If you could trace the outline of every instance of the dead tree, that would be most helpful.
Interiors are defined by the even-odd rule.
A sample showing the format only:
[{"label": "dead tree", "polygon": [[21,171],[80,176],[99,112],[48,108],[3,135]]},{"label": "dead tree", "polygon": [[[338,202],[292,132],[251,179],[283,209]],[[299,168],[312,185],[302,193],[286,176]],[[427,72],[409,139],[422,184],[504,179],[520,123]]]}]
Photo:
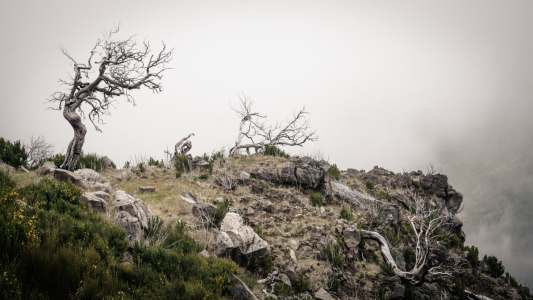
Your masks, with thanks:
[{"label": "dead tree", "polygon": [[[361,230],[363,239],[372,239],[379,243],[382,255],[386,262],[393,267],[393,270],[396,275],[409,281],[414,284],[420,281],[427,265],[430,248],[437,243],[434,236],[435,229],[445,224],[446,220],[445,216],[439,216],[440,207],[433,209],[429,209],[422,197],[415,194],[412,206],[414,213],[409,214],[408,219],[416,236],[415,261],[414,267],[409,271],[403,271],[399,269],[391,254],[387,241],[382,235],[377,232],[368,230]],[[374,216],[375,212],[372,208],[377,204],[383,204],[384,202],[362,194],[356,191],[353,191],[345,185],[334,180],[332,183],[332,190],[341,197],[348,200],[355,205],[359,206]],[[438,276],[451,276],[451,273],[442,270],[438,267],[432,267],[427,273]]]},{"label": "dead tree", "polygon": [[[48,102],[60,103],[55,110],[63,110],[63,116],[70,124],[74,131],[74,137],[67,148],[65,160],[60,167],[70,171],[74,170],[83,146],[87,130],[81,119],[87,115],[97,131],[102,132],[96,124],[103,124],[101,117],[109,114],[109,109],[117,97],[123,96],[135,106],[135,101],[129,91],[143,87],[156,92],[162,91],[162,86],[160,82],[167,65],[171,61],[173,50],[167,50],[165,43],[159,52],[152,54],[149,42],[145,41],[140,45],[131,37],[124,39],[115,39],[115,35],[119,30],[119,26],[114,30],[103,33],[103,37],[97,41],[89,56],[87,63],[79,63],[62,47],[61,52],[70,60],[74,70],[73,76],[66,80],[60,80],[61,84],[67,86],[67,91],[61,92],[55,92]],[[99,65],[98,69],[93,71],[93,64]],[[84,113],[84,109],[89,109],[88,113]]]},{"label": "dead tree", "polygon": [[[283,123],[276,122],[276,125],[268,125],[263,119],[267,118],[252,110],[253,101],[247,96],[239,96],[240,102],[239,108],[231,108],[242,118],[240,125],[237,140],[234,147],[230,149],[230,155],[236,154],[242,149],[246,149],[248,155],[250,148],[254,148],[256,153],[263,152],[266,146],[301,146],[306,142],[319,140],[315,130],[311,130],[307,116],[309,113],[304,108],[296,113],[294,113],[292,118]],[[243,144],[243,138],[246,138],[252,142],[248,144]]]},{"label": "dead tree", "polygon": [[[165,151],[165,154],[172,158],[170,159],[169,163],[170,165],[174,165],[175,160],[177,154],[185,154],[191,150],[192,148],[192,144],[188,139],[192,136],[194,136],[194,133],[192,133],[178,141],[175,146],[175,150],[174,153],[170,153],[169,151]],[[192,159],[192,158],[189,154],[189,158]]]},{"label": "dead tree", "polygon": [[46,141],[43,135],[41,135],[36,138],[32,135],[30,138],[29,144],[25,145],[26,150],[28,155],[28,159],[27,162],[30,167],[34,167],[38,165],[42,161],[47,158],[54,156],[54,145]]}]

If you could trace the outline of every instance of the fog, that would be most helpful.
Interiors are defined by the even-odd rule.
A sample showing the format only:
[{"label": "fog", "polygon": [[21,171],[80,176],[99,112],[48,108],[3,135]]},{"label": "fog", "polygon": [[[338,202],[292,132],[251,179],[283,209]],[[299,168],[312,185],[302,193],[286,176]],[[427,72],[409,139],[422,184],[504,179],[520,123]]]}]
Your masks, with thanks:
[{"label": "fog", "polygon": [[498,256],[514,277],[532,281],[533,255],[526,252],[531,246],[533,162],[531,130],[533,63],[533,21],[530,15],[533,5],[532,1],[475,1],[439,2],[417,1],[153,1],[93,1],[89,4],[76,1],[7,1],[0,3],[0,32],[4,43],[0,51],[2,97],[0,101],[0,136],[12,140],[28,141],[28,136],[42,134],[55,145],[56,152],[64,151],[72,137],[72,130],[59,111],[49,110],[46,100],[52,93],[61,89],[57,81],[70,75],[73,68],[57,48],[62,44],[77,61],[85,61],[102,31],[121,24],[120,38],[135,35],[137,41],[149,40],[155,52],[163,41],[174,50],[174,60],[163,78],[164,91],[156,95],[143,90],[135,91],[136,107],[122,98],[104,119],[103,133],[96,132],[88,120],[84,150],[108,156],[120,165],[141,155],[162,159],[163,153],[185,135],[194,132],[192,154],[198,155],[235,144],[239,120],[230,107],[243,92],[255,101],[255,108],[272,121],[283,121],[304,106],[310,113],[310,123],[318,132],[320,140],[300,148],[284,148],[294,155],[320,153],[341,168],[370,169],[377,164],[395,172],[424,169],[431,163],[448,176],[452,186],[465,194],[464,218],[467,243],[479,246],[481,252]]}]

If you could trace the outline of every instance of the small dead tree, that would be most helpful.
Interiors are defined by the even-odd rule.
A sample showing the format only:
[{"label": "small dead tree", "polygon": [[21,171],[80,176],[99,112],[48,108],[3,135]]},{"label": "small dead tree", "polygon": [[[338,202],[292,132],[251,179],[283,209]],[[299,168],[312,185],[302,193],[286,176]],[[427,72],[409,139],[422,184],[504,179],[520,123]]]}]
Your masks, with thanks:
[{"label": "small dead tree", "polygon": [[[191,150],[192,149],[192,145],[191,141],[187,140],[192,136],[194,136],[194,133],[190,133],[189,135],[183,138],[179,141],[176,144],[174,153],[170,153],[169,151],[165,151],[165,154],[169,156],[171,158],[169,162],[170,165],[173,165],[175,161],[177,153],[178,154],[185,154]],[[192,158],[189,154],[189,158],[192,159]]]},{"label": "small dead tree", "polygon": [[46,141],[43,135],[41,135],[36,138],[32,135],[30,138],[29,144],[25,145],[26,150],[28,155],[28,159],[27,162],[30,167],[36,167],[41,161],[54,155],[54,145]]},{"label": "small dead tree", "polygon": [[[319,140],[315,130],[311,130],[307,116],[309,113],[304,108],[296,113],[293,113],[293,117],[288,119],[286,123],[280,123],[278,122],[274,125],[268,125],[264,120],[267,116],[260,115],[258,112],[253,112],[252,108],[253,102],[248,96],[243,95],[239,95],[240,104],[238,108],[232,108],[241,119],[238,136],[234,147],[230,149],[230,155],[238,153],[241,149],[245,149],[249,155],[251,147],[257,153],[263,152],[266,146],[301,146],[306,142]],[[247,138],[252,143],[243,144],[243,138]]]},{"label": "small dead tree", "polygon": [[[131,37],[124,39],[115,39],[115,35],[119,30],[119,26],[115,30],[104,32],[102,38],[98,40],[91,52],[86,64],[77,62],[65,49],[61,48],[62,53],[70,60],[74,68],[74,75],[66,80],[60,80],[61,84],[67,86],[67,91],[54,93],[48,102],[59,103],[58,107],[50,109],[62,110],[64,118],[69,122],[74,131],[74,137],[67,148],[65,160],[60,168],[72,171],[74,170],[83,146],[87,130],[82,121],[86,114],[83,109],[89,109],[88,115],[89,119],[97,131],[102,132],[96,124],[103,124],[101,117],[109,114],[109,109],[117,97],[124,96],[128,102],[135,103],[130,91],[144,87],[155,92],[162,92],[162,86],[160,82],[167,65],[171,61],[173,50],[167,50],[165,43],[159,52],[152,54],[149,42],[145,41],[140,45]],[[93,70],[93,64],[99,65],[98,70]]]}]

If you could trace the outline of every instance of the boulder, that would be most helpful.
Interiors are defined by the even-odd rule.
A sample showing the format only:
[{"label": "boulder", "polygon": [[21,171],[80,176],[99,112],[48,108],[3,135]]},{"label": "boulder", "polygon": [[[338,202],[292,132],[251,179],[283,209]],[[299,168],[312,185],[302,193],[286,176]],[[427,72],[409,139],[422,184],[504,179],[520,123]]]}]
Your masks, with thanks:
[{"label": "boulder", "polygon": [[233,274],[234,282],[234,283],[231,290],[231,295],[233,299],[238,300],[259,300],[240,278],[234,275]]},{"label": "boulder", "polygon": [[241,216],[236,213],[228,212],[222,222],[219,235],[217,241],[217,249],[216,253],[219,257],[224,256],[228,256],[238,264],[244,267],[254,268],[259,265],[266,256],[270,255],[270,247],[267,242],[259,237],[250,226],[244,225]]},{"label": "boulder", "polygon": [[207,171],[208,169],[209,171],[209,164],[206,160],[199,156],[196,156],[195,158],[191,160],[191,166],[196,169],[196,168]]},{"label": "boulder", "polygon": [[202,202],[198,201],[200,202],[195,203],[192,208],[192,213],[197,217],[203,222],[212,223],[215,219],[215,215],[217,207],[211,204],[206,203]]},{"label": "boulder", "polygon": [[148,209],[142,200],[133,198],[132,196],[124,192],[119,190],[114,195],[114,200],[116,205],[113,209],[113,213],[118,213],[122,211],[126,211],[132,216],[138,218],[142,228],[146,230],[148,229],[148,225],[152,217],[152,213]]},{"label": "boulder", "polygon": [[65,182],[69,180],[76,185],[80,187],[84,190],[87,190],[88,187],[86,183],[80,175],[63,169],[55,169],[54,174],[54,178],[61,181],[65,181]]},{"label": "boulder", "polygon": [[396,184],[398,188],[408,188],[412,186],[412,181],[410,176],[402,174],[398,174],[396,175],[395,175],[393,180],[392,182]]},{"label": "boulder", "polygon": [[302,259],[314,259],[316,256],[311,247],[307,245],[303,246],[301,246],[299,252],[299,258]]},{"label": "boulder", "polygon": [[298,245],[299,246],[297,241],[295,240],[290,240],[289,245],[292,250],[296,251],[298,249]]},{"label": "boulder", "polygon": [[395,225],[403,220],[403,215],[402,210],[399,205],[393,204],[384,204],[382,207],[382,219],[384,223],[389,224]]},{"label": "boulder", "polygon": [[252,178],[265,181],[268,182],[275,178],[275,170],[266,168],[260,168],[250,174]]},{"label": "boulder", "polygon": [[440,262],[446,261],[450,255],[447,249],[444,245],[440,244],[436,244],[431,250],[432,252],[438,260]]},{"label": "boulder", "polygon": [[84,193],[80,196],[80,200],[85,204],[87,211],[91,212],[96,209],[97,211],[102,212],[104,213],[108,211],[108,206],[105,200],[102,199],[93,194],[89,193]]},{"label": "boulder", "polygon": [[240,174],[239,179],[244,182],[246,182],[250,179],[251,175],[249,173],[242,171]]},{"label": "boulder", "polygon": [[458,212],[461,205],[463,201],[463,195],[455,190],[450,186],[448,186],[448,193],[446,199],[446,205],[449,213],[453,214],[454,216]]},{"label": "boulder", "polygon": [[289,164],[284,166],[283,165],[281,172],[280,177],[281,175],[281,180],[285,183],[290,183],[292,184],[296,183],[295,169],[295,165],[291,164]]},{"label": "boulder", "polygon": [[141,192],[154,192],[156,191],[155,187],[149,186],[140,186],[139,189]]},{"label": "boulder", "polygon": [[43,176],[49,173],[50,173],[51,169],[54,167],[54,163],[50,161],[46,161],[41,167],[37,169],[35,173],[39,176]]},{"label": "boulder", "polygon": [[121,226],[125,229],[129,244],[129,247],[132,249],[136,241],[140,242],[144,240],[145,236],[145,233],[142,227],[141,223],[138,218],[132,216],[126,211],[120,211],[117,216],[114,223]]},{"label": "boulder", "polygon": [[79,169],[74,172],[75,173],[79,175],[85,180],[89,182],[100,182],[100,181],[102,178],[102,176],[97,172],[91,169],[86,168],[84,169]]},{"label": "boulder", "polygon": [[405,291],[405,287],[400,283],[394,283],[394,284],[391,288],[390,294],[389,295],[389,299],[403,299]]},{"label": "boulder", "polygon": [[428,176],[424,176],[420,177],[420,186],[424,189],[428,189],[430,188],[432,183],[432,179],[430,175],[426,175]]},{"label": "boulder", "polygon": [[198,255],[205,258],[209,258],[210,256],[209,252],[205,249],[201,251]]},{"label": "boulder", "polygon": [[409,208],[409,202],[410,204],[409,197],[397,190],[393,190],[390,194],[391,198],[395,200],[402,204],[405,208]]},{"label": "boulder", "polygon": [[265,187],[263,184],[259,183],[260,184],[254,183],[251,188],[254,193],[262,193],[264,191]]},{"label": "boulder", "polygon": [[198,201],[197,200],[193,193],[187,190],[183,190],[180,196],[182,199],[189,203],[194,204]]},{"label": "boulder", "polygon": [[106,156],[105,155],[102,159],[103,164],[103,168],[104,170],[113,169],[113,164],[111,160]]},{"label": "boulder", "polygon": [[327,292],[322,288],[321,288],[315,293],[314,297],[317,299],[322,300],[334,300],[334,298]]},{"label": "boulder", "polygon": [[332,194],[330,178],[330,170],[331,166],[325,160],[317,161],[309,157],[304,157],[297,160],[294,164],[290,164],[283,166],[280,177],[281,181],[285,183],[292,184],[296,183],[306,188],[317,189],[318,187],[327,200],[330,198]]},{"label": "boulder", "polygon": [[294,265],[290,265],[285,268],[285,273],[289,278],[291,282],[297,282],[299,279],[300,274],[302,273],[302,269],[300,265],[296,264],[292,264]]},{"label": "boulder", "polygon": [[97,192],[88,193],[102,199],[107,203],[109,203],[111,202],[111,198],[110,194],[107,193],[102,191],[95,191]]},{"label": "boulder", "polygon": [[112,194],[114,190],[112,185],[109,183],[92,182],[88,182],[87,187],[92,190],[101,191],[111,194]]},{"label": "boulder", "polygon": [[279,278],[284,285],[289,289],[293,287],[292,286],[291,282],[289,278],[286,274],[282,273],[279,276]]},{"label": "boulder", "polygon": [[290,252],[290,257],[293,262],[297,262],[297,260],[294,250],[291,249]]},{"label": "boulder", "polygon": [[356,225],[352,225],[344,228],[343,233],[343,239],[347,247],[351,250],[355,250],[361,241],[361,234],[359,230],[357,229]]},{"label": "boulder", "polygon": [[263,202],[263,210],[270,213],[273,213],[275,209],[274,206],[271,201],[270,201],[267,200]]}]

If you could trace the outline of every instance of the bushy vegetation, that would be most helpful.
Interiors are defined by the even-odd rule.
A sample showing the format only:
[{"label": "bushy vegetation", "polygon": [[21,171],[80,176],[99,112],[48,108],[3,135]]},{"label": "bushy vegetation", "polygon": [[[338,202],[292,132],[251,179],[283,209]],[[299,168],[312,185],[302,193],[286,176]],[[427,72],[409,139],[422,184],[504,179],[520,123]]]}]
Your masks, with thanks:
[{"label": "bushy vegetation", "polygon": [[212,175],[214,164],[217,160],[222,167],[225,162],[225,159],[224,150],[220,150],[218,151],[213,151],[210,155],[206,153],[204,153],[203,158],[205,161],[209,163],[209,174]]},{"label": "bushy vegetation", "polygon": [[294,284],[293,282],[293,288],[296,293],[301,293],[306,292],[309,288],[309,283],[304,277],[304,273],[302,272],[299,277],[298,282],[297,280]]},{"label": "bushy vegetation", "polygon": [[505,272],[505,267],[504,267],[502,262],[498,260],[495,256],[489,256],[485,255],[483,259],[483,261],[488,267],[494,277],[497,278],[501,277]]},{"label": "bushy vegetation", "polygon": [[385,227],[383,230],[383,235],[392,246],[398,246],[400,242],[400,236],[399,236],[395,227]]},{"label": "bushy vegetation", "polygon": [[266,239],[263,234],[263,232],[261,226],[257,226],[254,231],[261,239],[266,240]]},{"label": "bushy vegetation", "polygon": [[[83,190],[69,182],[58,182],[44,179],[38,183],[18,188],[6,172],[0,171],[0,275],[0,299],[194,299],[218,299],[229,293],[233,281],[232,274],[238,274],[239,270],[233,262],[223,259],[198,257],[198,252],[204,247],[196,243],[187,233],[183,222],[168,226],[169,237],[158,247],[136,244],[133,250],[134,265],[120,264],[123,254],[128,248],[128,242],[123,228],[108,221],[100,214],[87,212],[80,198]],[[19,204],[16,200],[23,200],[27,205]]]},{"label": "bushy vegetation", "polygon": [[27,160],[28,156],[25,149],[24,145],[19,141],[13,143],[8,140],[3,139],[5,138],[0,138],[0,160],[5,163],[15,168],[26,165]]},{"label": "bushy vegetation", "polygon": [[466,246],[465,245],[464,250],[468,252],[467,257],[467,259],[470,263],[472,267],[477,268],[477,267],[479,263],[479,250],[476,246],[472,245],[473,246]]},{"label": "bushy vegetation", "polygon": [[365,185],[368,190],[372,190],[374,188],[374,184],[372,182],[368,181],[367,182],[366,180]]},{"label": "bushy vegetation", "polygon": [[311,192],[310,195],[311,203],[314,207],[315,206],[321,207],[323,204],[323,197],[321,193],[319,192]]},{"label": "bushy vegetation", "polygon": [[382,265],[382,269],[384,273],[388,276],[394,276],[394,269],[392,265],[393,264],[386,263],[386,262]]},{"label": "bushy vegetation", "polygon": [[174,167],[175,165],[176,170],[183,173],[187,173],[191,170],[191,166],[189,158],[184,154],[182,154],[176,153],[175,158]]},{"label": "bushy vegetation", "polygon": [[215,218],[217,222],[221,222],[224,218],[226,214],[229,210],[229,201],[226,197],[226,199],[217,205],[217,208],[215,212]]},{"label": "bushy vegetation", "polygon": [[199,179],[202,180],[207,180],[209,177],[210,176],[206,173],[202,173],[204,174],[199,175]]},{"label": "bushy vegetation", "polygon": [[182,176],[182,172],[180,171],[176,171],[175,176],[176,174],[176,178],[180,178]]},{"label": "bushy vegetation", "polygon": [[269,255],[270,256],[266,256],[263,260],[264,271],[264,275],[267,276],[273,272],[273,261],[271,256]]},{"label": "bushy vegetation", "polygon": [[330,276],[328,280],[327,285],[329,289],[330,290],[336,293],[337,293],[339,288],[340,282],[338,278],[334,276]]},{"label": "bushy vegetation", "polygon": [[[392,198],[388,192],[389,191],[385,188],[386,189],[380,190],[377,194],[376,192],[376,197],[380,198],[381,199],[386,200],[390,202],[392,201]],[[370,189],[374,188],[372,187],[373,188],[369,188]],[[366,187],[368,188],[368,186]]]},{"label": "bushy vegetation", "polygon": [[282,150],[275,146],[271,146],[267,145],[264,150],[263,155],[268,155],[272,156],[279,157],[289,158],[290,156]]},{"label": "bushy vegetation", "polygon": [[343,264],[343,260],[341,252],[341,249],[339,245],[335,243],[330,243],[326,244],[323,250],[323,252],[327,260],[335,267],[341,268],[342,270]]},{"label": "bushy vegetation", "polygon": [[[85,154],[83,151],[79,156],[78,161],[76,165],[76,169],[82,169],[87,168],[92,169],[98,172],[104,169],[103,157],[98,155],[95,153],[91,153]],[[52,161],[56,165],[61,165],[65,160],[65,154],[57,154],[52,157],[47,159],[47,161]],[[112,168],[116,168],[116,166],[112,161]],[[129,162],[127,162],[127,163],[129,167]]]},{"label": "bushy vegetation", "polygon": [[338,168],[336,164],[333,164],[330,169],[330,177],[333,179],[338,180],[336,181],[340,180],[340,170]]},{"label": "bushy vegetation", "polygon": [[164,163],[163,160],[157,161],[159,160],[156,160],[151,157],[150,158],[148,164],[148,165],[153,166],[160,168],[163,168],[164,167]]},{"label": "bushy vegetation", "polygon": [[408,246],[404,251],[404,254],[403,254],[406,265],[406,270],[412,270],[413,266],[414,268],[415,258],[415,253],[412,248]]},{"label": "bushy vegetation", "polygon": [[352,221],[355,219],[352,213],[351,208],[348,204],[343,203],[342,206],[339,217],[340,219],[344,219],[348,221]]}]

